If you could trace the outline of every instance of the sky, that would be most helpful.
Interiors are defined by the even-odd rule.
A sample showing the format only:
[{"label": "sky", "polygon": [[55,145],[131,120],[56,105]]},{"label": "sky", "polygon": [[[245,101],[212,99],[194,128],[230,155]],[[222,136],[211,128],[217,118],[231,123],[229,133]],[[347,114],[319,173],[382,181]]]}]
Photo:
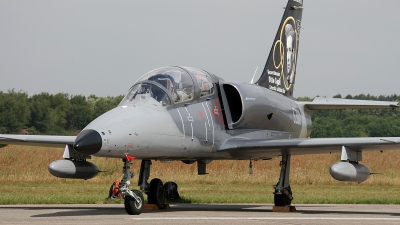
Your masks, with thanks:
[{"label": "sky", "polygon": [[[0,91],[6,92],[11,89],[26,92],[31,95],[47,92],[51,94],[64,93],[79,95],[116,96],[124,93],[145,73],[159,67],[174,65],[194,67],[206,70],[226,80],[250,82],[257,65],[256,79],[260,76],[265,64],[287,1],[239,0],[136,0],[114,1],[90,0],[0,0]],[[304,4],[294,97],[334,96],[339,93],[343,96],[363,94],[380,95],[400,94],[400,46],[398,42],[400,35],[400,19],[398,12],[400,1],[394,0],[377,1],[365,0],[338,0],[332,1],[304,0]]]}]

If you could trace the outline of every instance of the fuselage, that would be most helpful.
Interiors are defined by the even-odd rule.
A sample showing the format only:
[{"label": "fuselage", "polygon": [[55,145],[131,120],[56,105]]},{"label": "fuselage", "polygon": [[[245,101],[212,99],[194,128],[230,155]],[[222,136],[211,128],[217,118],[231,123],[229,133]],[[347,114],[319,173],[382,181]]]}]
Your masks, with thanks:
[{"label": "fuselage", "polygon": [[205,71],[184,67],[168,67],[158,69],[145,74],[130,90],[126,96],[118,106],[102,115],[89,124],[84,130],[94,130],[100,134],[102,141],[101,149],[93,155],[104,157],[114,157],[119,158],[129,155],[141,159],[175,160],[220,159],[248,159],[269,158],[269,155],[247,155],[243,158],[217,151],[223,142],[231,138],[245,139],[277,139],[300,138],[308,137],[311,131],[311,124],[310,113],[295,101],[278,93],[257,85],[238,82],[227,82]]}]

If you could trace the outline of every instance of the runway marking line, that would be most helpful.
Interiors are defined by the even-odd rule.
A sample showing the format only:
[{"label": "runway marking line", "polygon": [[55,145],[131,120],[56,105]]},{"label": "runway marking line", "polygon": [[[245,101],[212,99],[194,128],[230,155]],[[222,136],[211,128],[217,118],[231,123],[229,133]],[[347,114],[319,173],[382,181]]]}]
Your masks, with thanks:
[{"label": "runway marking line", "polygon": [[126,219],[137,220],[362,220],[367,221],[365,220],[380,221],[400,221],[400,218],[364,218],[366,217],[360,218],[337,218],[329,217],[325,218],[317,217],[295,217],[291,218],[283,217],[233,217],[165,217],[159,218],[155,217],[149,218],[145,217],[143,218],[137,217],[139,218],[128,218]]}]

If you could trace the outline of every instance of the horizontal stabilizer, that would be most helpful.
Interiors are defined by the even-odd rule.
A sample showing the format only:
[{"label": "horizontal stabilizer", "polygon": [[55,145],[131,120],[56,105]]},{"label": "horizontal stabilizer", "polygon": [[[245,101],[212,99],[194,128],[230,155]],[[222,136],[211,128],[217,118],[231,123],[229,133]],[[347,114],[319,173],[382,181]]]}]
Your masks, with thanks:
[{"label": "horizontal stabilizer", "polygon": [[365,100],[342,99],[340,98],[325,98],[317,97],[311,102],[296,102],[300,105],[304,105],[305,109],[314,110],[318,110],[341,109],[378,109],[397,108],[399,107],[398,102],[379,101]]}]

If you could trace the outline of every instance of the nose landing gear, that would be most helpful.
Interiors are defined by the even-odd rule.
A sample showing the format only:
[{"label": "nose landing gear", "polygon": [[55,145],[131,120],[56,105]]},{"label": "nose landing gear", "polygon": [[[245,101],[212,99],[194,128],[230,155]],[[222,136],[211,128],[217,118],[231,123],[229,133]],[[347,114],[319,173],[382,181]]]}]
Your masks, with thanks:
[{"label": "nose landing gear", "polygon": [[130,167],[131,161],[134,158],[130,156],[126,156],[123,160],[124,164],[123,169],[123,177],[120,183],[114,182],[110,189],[108,200],[114,200],[118,198],[123,198],[126,212],[130,215],[138,215],[142,212],[144,205],[144,198],[142,193],[138,190],[129,190],[130,183],[130,179],[134,177],[135,174],[130,171]]},{"label": "nose landing gear", "polygon": [[143,209],[145,201],[142,192],[145,192],[148,196],[148,203],[157,205],[160,209],[164,208],[165,204],[166,194],[164,186],[161,180],[157,178],[152,179],[149,183],[147,182],[150,176],[150,172],[151,160],[142,160],[141,165],[139,177],[138,186],[140,186],[141,191],[137,190],[129,190],[130,183],[130,179],[134,177],[135,174],[130,171],[130,167],[131,161],[134,158],[130,156],[126,156],[123,160],[124,164],[123,169],[123,177],[120,183],[114,182],[110,189],[109,195],[107,199],[114,200],[120,198],[124,199],[124,203],[126,212],[130,215],[140,215]]}]

